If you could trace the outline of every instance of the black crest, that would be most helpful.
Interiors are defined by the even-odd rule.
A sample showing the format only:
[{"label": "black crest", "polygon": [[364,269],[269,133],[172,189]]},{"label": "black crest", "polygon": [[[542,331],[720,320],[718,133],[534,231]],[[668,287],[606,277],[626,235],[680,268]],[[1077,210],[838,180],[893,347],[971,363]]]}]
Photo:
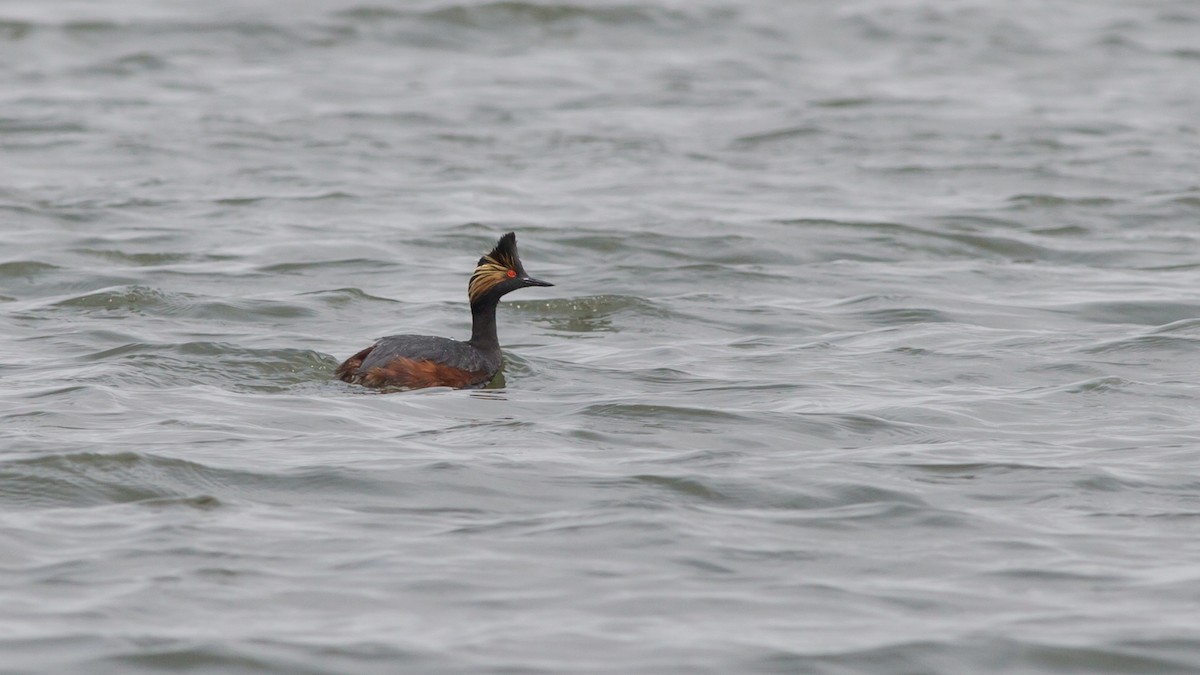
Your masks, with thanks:
[{"label": "black crest", "polygon": [[519,258],[517,250],[515,232],[509,232],[500,237],[496,245],[491,251],[480,258],[477,267],[490,263],[507,268],[516,269],[519,264]]}]

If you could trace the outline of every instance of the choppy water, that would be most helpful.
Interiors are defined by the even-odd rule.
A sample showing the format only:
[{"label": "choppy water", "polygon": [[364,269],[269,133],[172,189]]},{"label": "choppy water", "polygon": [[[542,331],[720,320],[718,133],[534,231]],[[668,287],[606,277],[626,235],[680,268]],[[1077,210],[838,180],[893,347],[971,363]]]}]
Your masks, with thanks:
[{"label": "choppy water", "polygon": [[[34,2],[0,4],[0,671],[7,673],[279,672],[1164,673],[1200,671],[1200,427],[1200,8],[1189,0],[1005,2],[655,0],[651,2]],[[330,380],[335,364],[383,333],[468,334],[465,282],[476,257],[507,229],[517,230],[528,271],[558,284],[512,295],[499,314],[508,363],[503,388],[377,395]]]}]

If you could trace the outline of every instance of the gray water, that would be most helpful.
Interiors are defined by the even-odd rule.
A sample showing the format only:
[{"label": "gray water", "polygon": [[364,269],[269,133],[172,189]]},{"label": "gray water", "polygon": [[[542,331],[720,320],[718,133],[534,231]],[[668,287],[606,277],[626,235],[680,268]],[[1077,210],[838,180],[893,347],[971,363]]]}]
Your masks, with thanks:
[{"label": "gray water", "polygon": [[[11,0],[0,5],[0,665],[2,673],[1191,673],[1200,671],[1200,10],[1190,0],[1003,2],[708,0],[209,2]],[[330,379],[338,362],[384,334],[468,335],[467,279],[477,257],[505,231],[516,230],[527,270],[558,285],[509,295],[498,314],[507,367],[493,388],[377,394]]]}]

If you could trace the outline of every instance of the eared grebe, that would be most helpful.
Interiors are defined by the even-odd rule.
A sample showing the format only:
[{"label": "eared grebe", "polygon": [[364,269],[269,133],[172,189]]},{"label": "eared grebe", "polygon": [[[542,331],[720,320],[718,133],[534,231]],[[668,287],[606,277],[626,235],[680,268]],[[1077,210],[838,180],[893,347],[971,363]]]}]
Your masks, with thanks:
[{"label": "eared grebe", "polygon": [[418,388],[436,386],[460,388],[481,386],[489,383],[503,365],[496,329],[496,308],[501,297],[511,291],[530,286],[550,286],[554,284],[529,277],[518,256],[514,232],[502,236],[492,250],[480,258],[469,282],[468,292],[472,316],[472,336],[465,342],[440,337],[413,335],[395,335],[381,338],[372,345],[349,358],[336,369],[335,375],[343,381],[373,387]]}]

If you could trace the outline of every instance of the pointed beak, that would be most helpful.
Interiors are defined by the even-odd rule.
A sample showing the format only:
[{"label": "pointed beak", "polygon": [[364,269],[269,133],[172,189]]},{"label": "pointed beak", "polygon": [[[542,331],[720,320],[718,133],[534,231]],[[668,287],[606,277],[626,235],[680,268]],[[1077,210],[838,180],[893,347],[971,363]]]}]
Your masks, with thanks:
[{"label": "pointed beak", "polygon": [[521,279],[525,286],[539,286],[546,287],[555,286],[552,283],[537,279],[529,277],[525,277]]}]

